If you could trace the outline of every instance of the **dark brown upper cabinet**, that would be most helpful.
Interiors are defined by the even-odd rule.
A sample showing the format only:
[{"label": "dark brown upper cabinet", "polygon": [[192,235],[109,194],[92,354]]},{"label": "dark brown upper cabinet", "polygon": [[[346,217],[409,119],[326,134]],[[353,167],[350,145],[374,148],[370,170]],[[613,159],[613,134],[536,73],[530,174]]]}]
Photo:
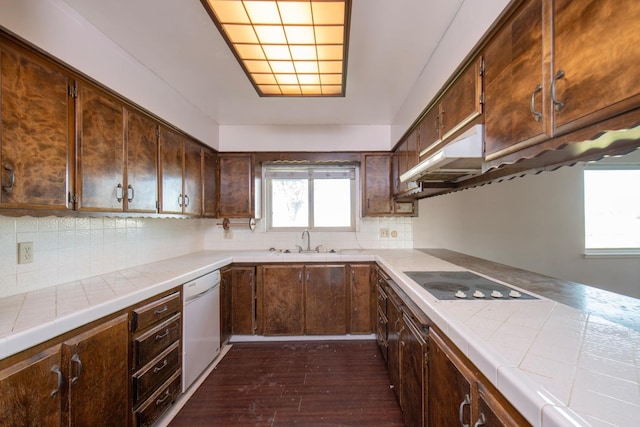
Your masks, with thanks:
[{"label": "dark brown upper cabinet", "polygon": [[151,119],[141,113],[127,110],[121,102],[103,91],[88,84],[80,84],[78,89],[77,112],[78,133],[77,152],[77,186],[78,202],[76,208],[81,211],[134,212],[155,213],[157,201],[157,124]]},{"label": "dark brown upper cabinet", "polygon": [[160,126],[160,138],[159,142],[160,148],[160,190],[161,198],[160,213],[177,214],[200,215],[202,211],[202,148],[197,144],[181,134],[164,126]]},{"label": "dark brown upper cabinet", "polygon": [[[593,0],[581,2],[541,0],[528,0],[523,2],[488,44],[484,53],[486,66],[485,143],[486,160],[493,162],[493,166],[501,165],[501,157],[510,156],[510,164],[524,156],[531,158],[543,151],[558,148],[571,140],[560,141],[555,145],[541,145],[534,150],[522,151],[548,140],[640,107],[640,76],[635,69],[640,57],[640,36],[637,30],[637,23],[640,18],[640,9],[635,1]],[[631,117],[623,126],[631,126],[638,120]]]},{"label": "dark brown upper cabinet", "polygon": [[362,195],[362,208],[363,216],[373,216],[388,215],[393,212],[392,197],[392,155],[388,153],[382,153],[380,154],[362,154],[362,161],[363,184]]},{"label": "dark brown upper cabinet", "polygon": [[401,176],[410,169],[417,165],[419,156],[418,149],[418,137],[419,133],[417,129],[414,129],[403,141],[396,149],[394,153],[393,168],[393,193],[395,197],[401,196],[405,193],[410,192],[416,188],[416,184],[408,181],[402,182],[401,180]]},{"label": "dark brown upper cabinet", "polygon": [[215,217],[217,213],[217,153],[212,149],[205,148],[203,151],[203,201],[203,217]]},{"label": "dark brown upper cabinet", "polygon": [[256,189],[255,180],[256,176],[254,155],[250,153],[219,153],[218,156],[218,211],[217,218],[255,218],[259,217],[259,203],[256,199],[256,194],[260,189]]},{"label": "dark brown upper cabinet", "polygon": [[73,97],[73,83],[68,74],[58,67],[0,37],[0,113],[1,117],[0,140],[0,208],[13,208],[66,210],[72,208],[69,191],[72,187],[73,167]]}]

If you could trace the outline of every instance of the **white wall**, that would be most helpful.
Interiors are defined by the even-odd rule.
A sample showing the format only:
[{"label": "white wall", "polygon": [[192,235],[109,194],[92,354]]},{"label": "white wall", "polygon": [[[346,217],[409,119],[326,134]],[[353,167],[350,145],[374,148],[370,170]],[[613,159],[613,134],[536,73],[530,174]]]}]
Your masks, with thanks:
[{"label": "white wall", "polygon": [[640,260],[636,258],[584,258],[583,166],[574,166],[494,184],[450,194],[421,200],[419,206],[420,217],[414,222],[414,248],[445,248],[566,280],[583,283],[640,298]]},{"label": "white wall", "polygon": [[391,144],[394,145],[419,115],[481,38],[491,25],[510,2],[510,0],[465,0],[458,11],[453,21],[442,38],[437,48],[427,63],[396,116],[391,128]]},{"label": "white wall", "polygon": [[205,143],[218,149],[218,131],[217,124],[169,86],[155,74],[145,67],[103,34],[61,0],[0,0],[0,26],[24,39],[94,79]]},{"label": "white wall", "polygon": [[220,127],[220,151],[350,151],[386,151],[390,149],[390,127],[386,125],[343,125],[321,126],[239,126],[224,125]]}]

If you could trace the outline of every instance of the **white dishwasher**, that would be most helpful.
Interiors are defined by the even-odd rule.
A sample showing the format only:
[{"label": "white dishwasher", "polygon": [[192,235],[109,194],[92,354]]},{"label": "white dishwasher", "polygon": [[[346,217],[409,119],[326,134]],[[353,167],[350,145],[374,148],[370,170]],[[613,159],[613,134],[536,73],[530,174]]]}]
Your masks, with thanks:
[{"label": "white dishwasher", "polygon": [[220,351],[220,273],[218,269],[183,285],[183,348],[182,371],[182,389],[184,393],[191,385],[218,355]]}]

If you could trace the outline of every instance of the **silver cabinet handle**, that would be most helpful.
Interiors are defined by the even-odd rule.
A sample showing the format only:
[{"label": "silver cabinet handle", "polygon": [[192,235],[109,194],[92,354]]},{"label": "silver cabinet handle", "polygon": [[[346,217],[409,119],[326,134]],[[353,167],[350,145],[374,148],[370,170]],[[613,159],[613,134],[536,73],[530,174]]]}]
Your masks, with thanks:
[{"label": "silver cabinet handle", "polygon": [[168,310],[168,306],[166,305],[165,304],[162,308],[156,309],[153,313],[154,315],[158,315],[164,313]]},{"label": "silver cabinet handle", "polygon": [[165,359],[162,365],[154,367],[153,372],[156,373],[160,371],[166,367],[168,363],[168,361],[169,360]]},{"label": "silver cabinet handle", "polygon": [[135,194],[134,188],[129,184],[127,187],[127,198],[128,202],[132,202],[134,198]]},{"label": "silver cabinet handle", "polygon": [[2,165],[3,169],[9,172],[9,184],[7,185],[2,185],[2,190],[6,192],[7,193],[11,193],[13,189],[13,187],[15,183],[15,173],[11,164],[7,163],[6,163]]},{"label": "silver cabinet handle", "polygon": [[57,375],[57,385],[56,387],[50,394],[51,397],[55,397],[59,392],[61,389],[63,381],[63,375],[59,366],[56,364],[51,368],[51,372]]},{"label": "silver cabinet handle", "polygon": [[164,338],[169,335],[169,329],[167,328],[163,334],[157,334],[155,337],[156,341]]},{"label": "silver cabinet handle", "polygon": [[170,396],[169,390],[167,389],[164,394],[164,396],[160,398],[155,401],[156,406],[163,404]]},{"label": "silver cabinet handle", "polygon": [[310,272],[307,271],[306,276],[306,281],[309,282],[310,282]]},{"label": "silver cabinet handle", "polygon": [[118,183],[116,187],[116,198],[119,203],[122,202],[123,198],[123,189],[122,184]]},{"label": "silver cabinet handle", "polygon": [[480,413],[480,414],[475,424],[474,423],[474,427],[477,427],[484,426],[486,422],[486,419],[483,413]]},{"label": "silver cabinet handle", "polygon": [[77,353],[72,356],[71,362],[77,364],[77,367],[76,376],[73,377],[70,382],[72,384],[76,384],[80,378],[82,374],[82,367],[83,369],[82,363],[78,354]]},{"label": "silver cabinet handle", "polygon": [[189,205],[189,199],[188,195],[184,195],[185,205],[185,207],[188,207]]},{"label": "silver cabinet handle", "polygon": [[180,207],[183,207],[183,197],[181,193],[178,198],[179,202],[178,203]]},{"label": "silver cabinet handle", "polygon": [[302,275],[303,275],[302,271],[299,271],[298,277],[299,283],[302,283]]},{"label": "silver cabinet handle", "polygon": [[559,80],[565,77],[565,74],[563,70],[558,70],[552,81],[551,90],[552,101],[555,107],[555,110],[559,112],[563,109],[565,105],[564,102],[558,100],[556,96],[556,84],[557,80]]},{"label": "silver cabinet handle", "polygon": [[542,85],[538,84],[535,88],[531,95],[530,102],[530,111],[533,116],[535,121],[538,122],[542,119],[543,114],[542,113],[535,110],[535,98],[537,93],[542,91]]},{"label": "silver cabinet handle", "polygon": [[466,394],[463,401],[460,403],[459,408],[459,417],[460,425],[463,427],[469,427],[469,424],[465,424],[463,419],[464,417],[464,407],[470,405],[471,403],[469,394]]}]

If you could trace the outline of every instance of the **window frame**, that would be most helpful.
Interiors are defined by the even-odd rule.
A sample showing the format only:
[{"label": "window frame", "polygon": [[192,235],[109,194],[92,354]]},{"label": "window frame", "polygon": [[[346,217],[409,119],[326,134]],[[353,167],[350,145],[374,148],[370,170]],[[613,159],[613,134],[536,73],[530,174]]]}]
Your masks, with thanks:
[{"label": "window frame", "polygon": [[[359,207],[359,199],[358,195],[359,181],[359,168],[357,164],[349,163],[325,164],[309,164],[303,165],[290,163],[276,164],[263,164],[263,177],[265,200],[266,231],[271,232],[300,232],[306,230],[320,232],[352,232],[357,231],[357,223]],[[350,225],[345,227],[320,227],[315,225],[314,216],[314,197],[313,180],[322,178],[314,177],[313,171],[318,172],[327,170],[350,174],[350,192],[351,212]],[[273,227],[272,197],[272,189],[271,180],[278,177],[272,175],[285,172],[290,171],[308,180],[309,225],[304,227]],[[306,170],[309,178],[302,176]]]},{"label": "window frame", "polygon": [[587,223],[586,200],[587,196],[586,179],[586,173],[589,171],[608,171],[631,170],[640,171],[640,163],[628,162],[592,162],[585,165],[583,171],[583,201],[584,227],[583,231],[584,243],[584,254],[585,258],[613,258],[640,257],[640,244],[636,247],[628,247],[623,248],[617,247],[605,247],[599,248],[591,247],[587,247]]}]

